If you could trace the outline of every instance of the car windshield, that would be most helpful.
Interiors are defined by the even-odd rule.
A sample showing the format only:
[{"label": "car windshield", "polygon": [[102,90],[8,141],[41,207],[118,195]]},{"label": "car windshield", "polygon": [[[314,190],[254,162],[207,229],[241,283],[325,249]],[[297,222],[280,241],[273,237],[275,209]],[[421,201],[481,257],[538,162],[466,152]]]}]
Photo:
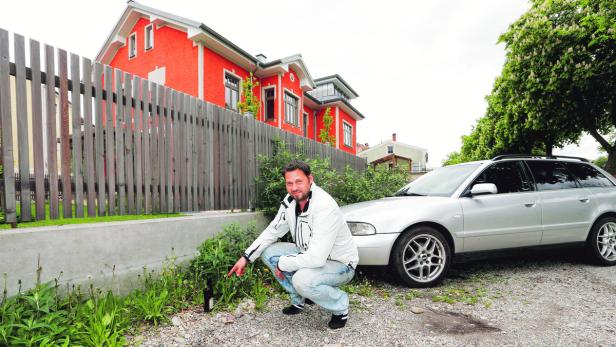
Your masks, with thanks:
[{"label": "car windshield", "polygon": [[463,181],[482,164],[480,163],[473,163],[471,164],[465,164],[450,166],[446,166],[432,171],[424,175],[410,183],[395,193],[395,196],[451,196]]}]

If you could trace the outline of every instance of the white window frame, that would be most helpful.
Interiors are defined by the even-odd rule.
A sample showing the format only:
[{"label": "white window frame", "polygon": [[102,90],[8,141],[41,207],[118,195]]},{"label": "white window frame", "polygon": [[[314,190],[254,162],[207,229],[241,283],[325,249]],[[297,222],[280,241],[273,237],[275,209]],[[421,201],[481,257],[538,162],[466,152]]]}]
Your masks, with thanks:
[{"label": "white window frame", "polygon": [[[154,47],[154,28],[153,24],[149,24],[144,27],[144,51],[148,51],[153,49]],[[148,28],[151,28],[151,32],[150,47],[147,46],[148,42]]]},{"label": "white window frame", "polygon": [[[137,48],[138,44],[136,32],[134,32],[128,36],[128,58],[129,60],[133,59],[137,57]],[[131,45],[131,38],[134,37],[134,45]],[[131,50],[132,50],[134,54],[131,57]]]},{"label": "white window frame", "polygon": [[[294,93],[290,90],[286,88],[284,88],[282,103],[284,111],[284,122],[298,128],[300,127],[299,123],[300,117],[300,100],[299,96]],[[293,97],[297,100],[296,110],[296,114],[294,115],[294,119],[291,121],[295,120],[295,123],[287,121],[287,115],[285,99],[284,97],[286,93]]]},{"label": "white window frame", "polygon": [[[348,122],[343,120],[343,144],[347,147],[352,148],[353,136],[353,126],[349,123]],[[347,125],[350,129],[350,144],[348,144],[346,143],[345,132],[345,125]]]},{"label": "white window frame", "polygon": [[[229,75],[238,79],[238,97],[237,102],[238,104],[241,100],[242,95],[241,94],[241,84],[243,80],[241,77],[232,71],[231,70],[223,69],[223,70],[222,80],[223,88],[227,88],[226,83],[226,75],[229,74]],[[239,112],[239,107],[236,109],[231,108],[226,106],[226,95],[225,97],[225,108],[232,110],[236,112]]]},{"label": "white window frame", "polygon": [[273,89],[274,91],[274,101],[273,118],[268,119],[275,122],[276,118],[276,112],[277,100],[276,89],[276,85],[270,85],[262,88],[262,96],[261,100],[263,100],[263,118],[266,122],[268,120],[267,115],[266,104],[267,100],[265,98],[265,92],[268,90]]}]

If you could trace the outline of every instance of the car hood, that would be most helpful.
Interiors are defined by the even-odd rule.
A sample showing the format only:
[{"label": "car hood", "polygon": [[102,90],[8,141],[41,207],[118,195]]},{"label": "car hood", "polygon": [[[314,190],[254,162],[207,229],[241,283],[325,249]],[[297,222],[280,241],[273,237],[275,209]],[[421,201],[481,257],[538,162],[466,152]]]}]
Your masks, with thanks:
[{"label": "car hood", "polygon": [[348,205],[341,207],[344,217],[348,221],[370,223],[376,227],[378,233],[399,232],[409,225],[417,222],[426,221],[442,222],[450,219],[456,215],[460,215],[461,211],[458,199],[448,197],[418,196],[402,196],[400,197],[390,197]]}]

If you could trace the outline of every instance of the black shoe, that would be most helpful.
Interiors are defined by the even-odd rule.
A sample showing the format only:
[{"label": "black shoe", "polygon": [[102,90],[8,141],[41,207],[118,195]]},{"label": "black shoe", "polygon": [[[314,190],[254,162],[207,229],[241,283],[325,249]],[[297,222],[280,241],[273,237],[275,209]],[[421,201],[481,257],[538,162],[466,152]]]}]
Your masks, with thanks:
[{"label": "black shoe", "polygon": [[302,312],[304,308],[304,305],[290,305],[290,306],[283,308],[282,312],[286,315],[293,315],[298,314]]},{"label": "black shoe", "polygon": [[336,329],[343,328],[346,324],[348,318],[348,314],[337,315],[333,314],[329,322],[328,321],[328,326],[332,329]]},{"label": "black shoe", "polygon": [[305,304],[310,305],[314,305],[315,303],[311,300],[307,298],[305,298]]}]

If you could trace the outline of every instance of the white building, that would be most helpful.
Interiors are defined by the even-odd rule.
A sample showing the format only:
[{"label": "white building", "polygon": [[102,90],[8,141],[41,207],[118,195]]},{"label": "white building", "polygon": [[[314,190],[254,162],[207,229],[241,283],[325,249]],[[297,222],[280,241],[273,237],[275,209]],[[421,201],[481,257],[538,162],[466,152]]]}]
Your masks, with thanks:
[{"label": "white building", "polygon": [[428,160],[428,156],[427,149],[395,141],[397,140],[395,132],[390,139],[384,141],[379,144],[357,153],[357,156],[367,159],[368,164],[373,166],[386,165],[390,167],[401,167],[406,168],[413,173],[420,173],[426,171],[426,164]]}]

